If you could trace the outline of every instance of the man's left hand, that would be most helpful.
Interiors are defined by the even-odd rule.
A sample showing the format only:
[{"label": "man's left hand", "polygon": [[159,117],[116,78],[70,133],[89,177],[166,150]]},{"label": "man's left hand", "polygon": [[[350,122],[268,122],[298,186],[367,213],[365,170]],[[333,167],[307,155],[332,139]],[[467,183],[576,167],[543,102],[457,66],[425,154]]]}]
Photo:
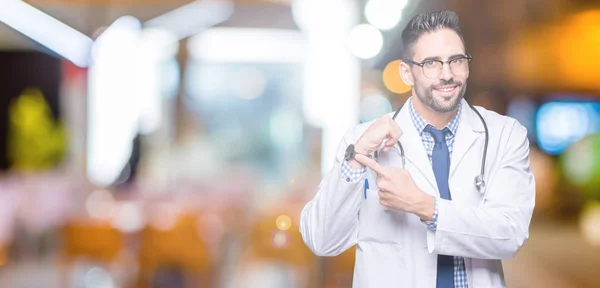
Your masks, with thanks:
[{"label": "man's left hand", "polygon": [[394,210],[406,212],[415,214],[420,217],[423,221],[431,221],[434,213],[434,198],[421,190],[416,184],[408,171],[404,169],[396,168],[384,168],[374,160],[363,155],[357,154],[354,159],[373,170],[378,175],[376,181],[379,191],[380,204]]}]

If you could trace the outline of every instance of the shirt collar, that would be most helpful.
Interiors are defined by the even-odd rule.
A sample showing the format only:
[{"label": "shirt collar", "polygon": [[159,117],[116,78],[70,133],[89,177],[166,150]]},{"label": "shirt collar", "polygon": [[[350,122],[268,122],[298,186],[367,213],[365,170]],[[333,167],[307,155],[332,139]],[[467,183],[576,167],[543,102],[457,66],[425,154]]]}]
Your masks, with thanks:
[{"label": "shirt collar", "polygon": [[[409,100],[409,113],[413,123],[419,134],[422,135],[424,130],[429,124],[422,116],[418,114],[414,107],[412,96]],[[452,136],[456,135],[456,130],[457,132],[461,112],[462,108],[462,101],[457,111],[457,112],[451,120],[446,127],[451,132]]]}]

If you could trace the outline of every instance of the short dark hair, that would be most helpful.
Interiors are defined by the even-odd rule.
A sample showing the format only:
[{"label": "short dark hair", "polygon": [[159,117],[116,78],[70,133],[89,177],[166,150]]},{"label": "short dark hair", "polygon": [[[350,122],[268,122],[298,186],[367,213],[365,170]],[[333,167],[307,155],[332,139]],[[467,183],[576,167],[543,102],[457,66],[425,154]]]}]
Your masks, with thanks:
[{"label": "short dark hair", "polygon": [[401,35],[402,45],[401,57],[404,61],[412,58],[414,54],[413,47],[414,45],[423,34],[430,33],[445,28],[455,31],[459,36],[466,47],[459,24],[457,13],[447,10],[442,11],[426,12],[417,15],[412,18],[404,29]]}]

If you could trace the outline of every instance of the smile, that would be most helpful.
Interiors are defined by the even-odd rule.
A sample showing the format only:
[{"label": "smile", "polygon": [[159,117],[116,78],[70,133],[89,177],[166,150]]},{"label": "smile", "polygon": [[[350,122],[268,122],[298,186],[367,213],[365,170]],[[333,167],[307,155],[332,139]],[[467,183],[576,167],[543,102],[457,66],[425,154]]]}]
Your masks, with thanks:
[{"label": "smile", "polygon": [[433,89],[439,92],[442,92],[444,94],[449,94],[453,92],[457,89],[458,86],[452,85],[450,86],[444,86],[435,88]]}]

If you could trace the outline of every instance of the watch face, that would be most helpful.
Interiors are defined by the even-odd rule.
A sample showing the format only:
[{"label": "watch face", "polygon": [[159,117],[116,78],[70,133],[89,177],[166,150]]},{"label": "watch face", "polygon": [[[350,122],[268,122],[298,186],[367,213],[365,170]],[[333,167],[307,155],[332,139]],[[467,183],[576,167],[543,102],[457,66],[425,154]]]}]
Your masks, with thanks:
[{"label": "watch face", "polygon": [[354,149],[354,145],[352,144],[348,146],[346,150],[345,156],[345,160],[351,160],[353,157]]}]

